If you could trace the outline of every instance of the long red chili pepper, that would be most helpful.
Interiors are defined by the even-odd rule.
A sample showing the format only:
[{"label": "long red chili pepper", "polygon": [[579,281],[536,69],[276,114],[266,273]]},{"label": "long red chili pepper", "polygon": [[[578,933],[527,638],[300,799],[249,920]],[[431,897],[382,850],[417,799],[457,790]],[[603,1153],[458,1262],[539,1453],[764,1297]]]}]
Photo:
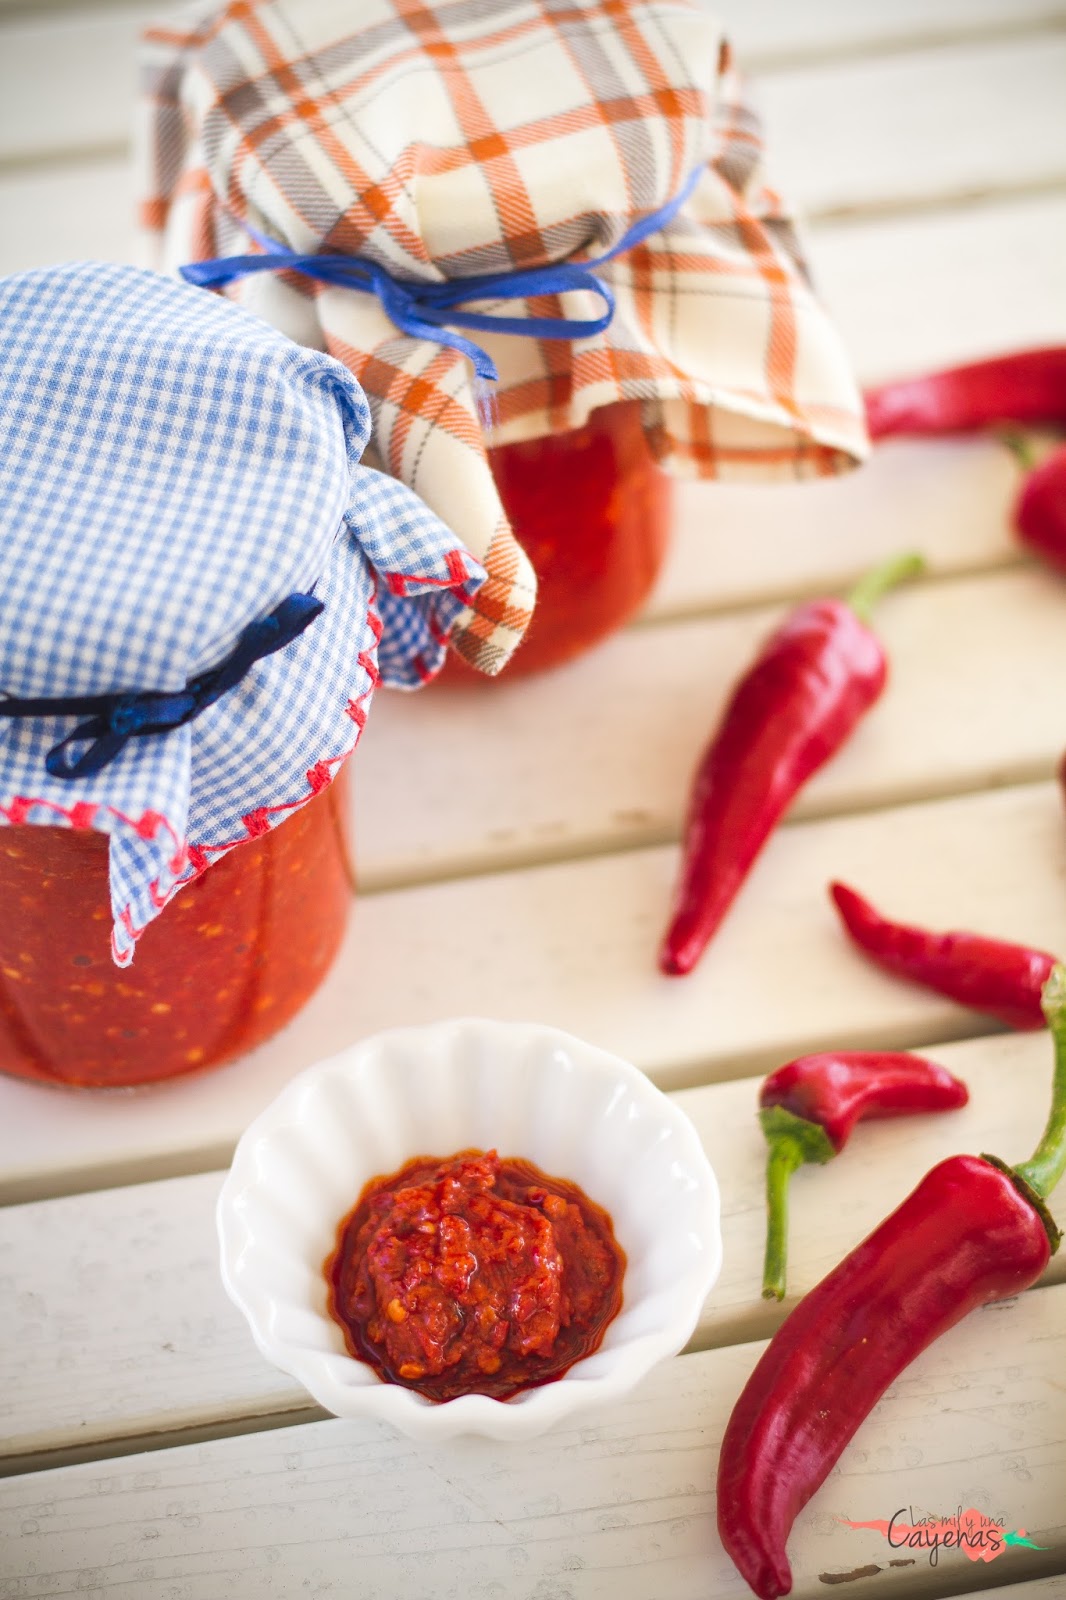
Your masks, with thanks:
[{"label": "long red chili pepper", "polygon": [[691,793],[683,840],[681,869],[671,921],[658,956],[661,970],[672,975],[689,973],[724,916],[758,854],[801,785],[837,751],[883,689],[888,671],[884,650],[865,620],[872,603],[891,585],[921,570],[921,557],[909,554],[876,569],[854,590],[847,601],[826,598],[800,605],[784,620],[737,685],[715,735],[699,762]]},{"label": "long red chili pepper", "polygon": [[805,1163],[824,1164],[843,1149],[855,1125],[862,1120],[958,1108],[968,1103],[968,1088],[939,1064],[905,1052],[843,1052],[809,1055],[780,1066],[765,1079],[759,1093],[759,1117],[768,1146],[767,1175],[767,1234],[762,1295],[780,1300],[785,1294],[788,1220],[788,1187],[792,1172]]},{"label": "long red chili pepper", "polygon": [[791,1590],[791,1574],[784,1548],[795,1517],[819,1487],[873,1406],[916,1356],[975,1307],[1019,1292],[1036,1282],[1059,1243],[1059,1233],[1043,1202],[1066,1169],[1066,969],[1056,967],[1045,990],[1044,1005],[1056,1048],[1052,1108],[1043,1137],[1031,1160],[1013,1169],[988,1156],[956,1156],[933,1168],[904,1202],[797,1305],[764,1351],[732,1412],[722,1444],[717,1489],[719,1530],[725,1549],[760,1600],[775,1600]]},{"label": "long red chili pepper", "polygon": [[1066,572],[1066,444],[1056,448],[1040,463],[1032,467],[1024,481],[1013,511],[1014,526],[1022,543],[1050,564]]},{"label": "long red chili pepper", "polygon": [[933,435],[979,431],[999,423],[1066,424],[1066,347],[1051,347],[1014,353],[909,379],[890,382],[875,388],[865,394],[868,428],[873,439],[894,435]]},{"label": "long red chili pepper", "polygon": [[1057,959],[1043,951],[965,931],[932,932],[916,926],[890,921],[854,890],[838,882],[830,885],[830,894],[852,940],[881,967],[1018,1029],[1035,1029],[1044,1025],[1040,993]]}]

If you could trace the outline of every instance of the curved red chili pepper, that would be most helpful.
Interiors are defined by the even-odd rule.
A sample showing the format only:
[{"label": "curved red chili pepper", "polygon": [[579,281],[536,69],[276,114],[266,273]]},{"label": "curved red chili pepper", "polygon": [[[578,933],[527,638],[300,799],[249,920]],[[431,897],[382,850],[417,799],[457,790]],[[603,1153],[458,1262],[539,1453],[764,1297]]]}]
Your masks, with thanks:
[{"label": "curved red chili pepper", "polygon": [[759,1107],[782,1107],[799,1118],[818,1124],[825,1132],[835,1154],[842,1150],[858,1121],[960,1107],[968,1103],[967,1087],[939,1064],[907,1052],[852,1052],[812,1054],[787,1063],[767,1076],[759,1092]]},{"label": "curved red chili pepper", "polygon": [[831,897],[852,940],[881,967],[1018,1029],[1035,1029],[1045,1025],[1040,993],[1057,959],[1047,952],[965,931],[936,932],[888,920],[854,890],[837,881],[830,886]]},{"label": "curved red chili pepper", "polygon": [[1052,1254],[1048,1234],[1036,1208],[1020,1193],[1011,1177],[984,1159],[960,1155],[935,1166],[897,1210],[795,1307],[764,1352],[732,1412],[722,1444],[717,1490],[719,1533],[732,1561],[761,1600],[773,1600],[792,1589],[785,1544],[796,1516],[821,1484],[875,1403],[920,1352],[977,1306],[1021,1291],[1039,1278]]},{"label": "curved red chili pepper", "polygon": [[868,428],[873,439],[896,435],[937,435],[982,430],[999,423],[1066,425],[1066,347],[1050,347],[1019,352],[947,369],[911,379],[888,382],[865,393]]},{"label": "curved red chili pepper", "polygon": [[862,617],[871,603],[888,585],[921,569],[921,558],[909,555],[879,569],[854,591],[848,602],[832,599],[813,601],[797,607],[774,633],[736,687],[719,726],[698,765],[690,797],[682,848],[682,863],[671,920],[658,956],[661,971],[675,976],[689,972],[721,922],[758,855],[797,791],[843,744],[860,718],[879,697],[888,675],[884,650]]},{"label": "curved red chili pepper", "polygon": [[722,1444],[717,1487],[719,1531],[727,1552],[760,1600],[775,1600],[792,1589],[785,1544],[795,1517],[813,1495],[878,1399],[916,1356],[975,1307],[1018,1292],[1038,1280],[1060,1239],[1043,1201],[1066,1169],[1066,970],[1057,965],[1044,991],[1045,1012],[1056,1045],[1052,1112],[1032,1160],[1012,1170],[990,1157],[956,1156],[937,1165],[899,1207],[798,1304],[764,1351],[734,1408]]},{"label": "curved red chili pepper", "polygon": [[843,1149],[857,1121],[937,1110],[956,1109],[968,1103],[967,1087],[941,1066],[922,1057],[902,1052],[843,1052],[811,1055],[787,1063],[766,1077],[759,1092],[759,1116],[768,1147],[767,1172],[767,1229],[763,1283],[763,1297],[781,1299],[785,1295],[788,1227],[788,1187],[792,1173],[805,1163],[824,1164]]},{"label": "curved red chili pepper", "polygon": [[1029,472],[1024,481],[1013,511],[1014,526],[1022,543],[1047,562],[1066,572],[1066,444],[1057,448]]}]

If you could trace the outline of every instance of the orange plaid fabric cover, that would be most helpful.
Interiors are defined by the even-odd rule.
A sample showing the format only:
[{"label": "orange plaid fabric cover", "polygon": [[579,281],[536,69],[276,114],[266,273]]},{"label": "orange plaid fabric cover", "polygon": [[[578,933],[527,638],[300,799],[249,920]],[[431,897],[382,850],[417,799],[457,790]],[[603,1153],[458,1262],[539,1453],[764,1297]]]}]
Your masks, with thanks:
[{"label": "orange plaid fabric cover", "polygon": [[[674,473],[707,477],[789,478],[835,472],[861,458],[866,446],[861,404],[837,336],[812,292],[787,212],[765,178],[759,125],[743,99],[727,46],[701,5],[685,0],[331,0],[234,0],[224,7],[197,5],[145,35],[144,223],[159,239],[157,264],[172,272],[186,262],[256,250],[244,222],[301,253],[325,249],[369,258],[400,279],[467,277],[602,254],[638,220],[666,204],[698,166],[703,174],[689,202],[663,230],[599,270],[617,298],[616,316],[604,333],[570,342],[478,334],[500,371],[490,416],[463,354],[400,333],[375,297],[288,274],[245,277],[226,291],[298,340],[327,350],[350,368],[369,395],[379,462],[418,493],[486,567],[490,577],[457,623],[450,643],[475,667],[498,672],[523,634],[535,596],[534,576],[507,523],[486,458],[486,446],[576,428],[595,407],[639,398],[653,452]],[[525,301],[530,316],[599,314],[587,294]],[[523,301],[512,301],[502,313],[522,316]]]}]

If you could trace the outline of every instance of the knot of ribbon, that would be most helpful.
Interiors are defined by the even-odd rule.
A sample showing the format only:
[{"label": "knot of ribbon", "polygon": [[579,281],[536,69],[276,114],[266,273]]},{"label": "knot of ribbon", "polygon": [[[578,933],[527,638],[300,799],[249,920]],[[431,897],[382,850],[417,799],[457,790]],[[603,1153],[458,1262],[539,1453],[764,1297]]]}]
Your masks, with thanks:
[{"label": "knot of ribbon", "polygon": [[[254,663],[278,651],[298,637],[325,608],[313,595],[297,593],[288,596],[273,612],[243,629],[233,650],[222,663],[190,680],[184,689],[173,693],[148,691],[97,695],[23,699],[0,695],[0,717],[24,718],[89,714],[89,720],[82,723],[48,752],[44,767],[54,778],[73,780],[93,776],[110,763],[132,737],[163,733],[193,720],[233,687]],[[70,747],[85,744],[89,747],[75,756]]]},{"label": "knot of ribbon", "polygon": [[[615,311],[615,298],[608,284],[597,276],[597,269],[662,229],[681,210],[703,175],[702,166],[691,173],[677,195],[630,227],[609,251],[583,262],[568,261],[480,276],[433,281],[403,280],[392,276],[383,266],[364,257],[323,253],[299,254],[246,223],[241,224],[261,247],[261,253],[211,259],[182,266],[179,273],[190,284],[215,289],[243,276],[261,272],[294,271],[324,283],[375,295],[396,327],[413,337],[429,339],[460,352],[470,360],[479,379],[495,381],[499,373],[487,350],[444,324],[540,339],[570,340],[592,336],[609,326]],[[554,295],[583,290],[599,297],[605,308],[596,318],[516,317],[461,309],[466,301],[519,300],[540,295]]]}]

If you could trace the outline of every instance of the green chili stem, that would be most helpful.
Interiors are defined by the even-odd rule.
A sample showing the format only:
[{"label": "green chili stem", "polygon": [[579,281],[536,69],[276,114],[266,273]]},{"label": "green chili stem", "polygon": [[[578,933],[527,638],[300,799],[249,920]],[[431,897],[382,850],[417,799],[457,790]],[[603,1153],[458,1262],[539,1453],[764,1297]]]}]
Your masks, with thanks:
[{"label": "green chili stem", "polygon": [[762,1293],[764,1298],[783,1299],[786,1291],[786,1279],[788,1236],[788,1193],[791,1176],[804,1162],[804,1155],[795,1142],[787,1138],[775,1138],[770,1143],[766,1173],[766,1192],[767,1226]]},{"label": "green chili stem", "polygon": [[1051,1107],[1043,1135],[1032,1157],[1013,1169],[1042,1199],[1046,1199],[1066,1171],[1066,967],[1060,964],[1054,967],[1043,988],[1042,1005],[1054,1045],[1055,1057]]},{"label": "green chili stem", "polygon": [[781,1300],[785,1295],[788,1233],[788,1191],[790,1178],[797,1168],[807,1163],[823,1164],[832,1159],[836,1150],[821,1124],[799,1116],[779,1104],[760,1109],[759,1118],[768,1146],[766,1181],[767,1235],[764,1262],[763,1297]]},{"label": "green chili stem", "polygon": [[1037,464],[1037,453],[1030,439],[1024,434],[1015,430],[1003,430],[999,436],[1003,444],[1012,454],[1025,472],[1031,471]]},{"label": "green chili stem", "polygon": [[890,558],[865,575],[851,591],[846,602],[863,622],[869,621],[871,610],[882,595],[901,582],[917,575],[925,569],[925,559],[920,553],[910,552]]}]

